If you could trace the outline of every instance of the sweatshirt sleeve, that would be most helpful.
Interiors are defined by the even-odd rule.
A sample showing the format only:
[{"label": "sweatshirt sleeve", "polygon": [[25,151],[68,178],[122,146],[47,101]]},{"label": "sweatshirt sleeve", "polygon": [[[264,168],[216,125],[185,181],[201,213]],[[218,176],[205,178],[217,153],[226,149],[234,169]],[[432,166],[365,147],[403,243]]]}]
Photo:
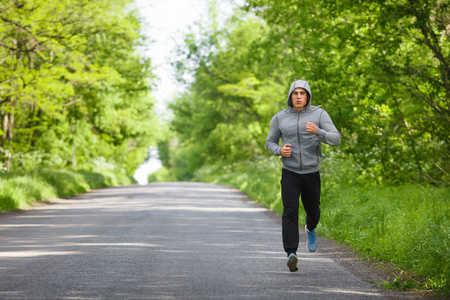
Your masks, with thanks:
[{"label": "sweatshirt sleeve", "polygon": [[279,140],[281,136],[281,134],[279,130],[277,114],[272,119],[270,125],[270,129],[267,138],[266,143],[266,147],[269,151],[278,156],[282,155],[281,154],[280,151],[281,147],[279,145]]},{"label": "sweatshirt sleeve", "polygon": [[329,115],[326,111],[323,111],[320,118],[320,127],[317,131],[316,134],[321,142],[325,143],[326,144],[334,146],[338,146],[340,144],[341,138],[340,134],[334,125]]}]

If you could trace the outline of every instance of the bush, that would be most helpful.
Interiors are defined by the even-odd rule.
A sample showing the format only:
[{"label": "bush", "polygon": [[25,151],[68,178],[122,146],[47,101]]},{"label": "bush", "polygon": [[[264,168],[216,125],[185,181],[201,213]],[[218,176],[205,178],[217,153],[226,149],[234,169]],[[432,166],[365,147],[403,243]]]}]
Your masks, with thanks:
[{"label": "bush", "polygon": [[274,157],[262,157],[246,162],[242,162],[227,166],[204,166],[195,173],[194,179],[198,181],[203,181],[226,185],[235,187],[248,194],[250,198],[264,206],[281,214],[282,212],[282,203],[280,193],[280,189],[281,167],[278,158]]},{"label": "bush", "polygon": [[19,176],[12,178],[0,178],[0,211],[7,210],[11,210],[19,208],[23,208],[30,205],[34,202],[57,197],[56,196],[56,190],[49,184],[43,180],[26,176]]},{"label": "bush", "polygon": [[106,172],[102,174],[90,171],[80,170],[76,171],[67,169],[36,169],[24,173],[18,172],[0,174],[0,211],[11,210],[26,207],[34,202],[59,197],[63,198],[72,196],[86,192],[90,190],[110,186],[115,186],[121,184],[129,184],[133,182],[132,178],[123,174],[115,174]]},{"label": "bush", "polygon": [[148,175],[148,182],[170,182],[177,181],[176,176],[165,167],[163,165],[161,168],[154,172]]},{"label": "bush", "polygon": [[60,169],[56,170],[50,169],[42,169],[38,170],[29,171],[28,173],[35,178],[39,178],[52,186],[56,189],[57,195],[59,197],[68,197],[79,194],[84,193],[92,188],[86,180],[84,176],[78,172],[66,169]]}]

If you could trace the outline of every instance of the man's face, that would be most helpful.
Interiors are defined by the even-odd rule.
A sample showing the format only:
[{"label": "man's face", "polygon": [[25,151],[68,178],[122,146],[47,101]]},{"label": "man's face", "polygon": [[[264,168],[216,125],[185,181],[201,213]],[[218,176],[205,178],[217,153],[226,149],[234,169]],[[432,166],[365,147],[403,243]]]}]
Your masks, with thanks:
[{"label": "man's face", "polygon": [[302,110],[306,105],[307,103],[307,92],[305,89],[301,88],[297,88],[292,92],[291,99],[293,106],[293,108],[297,110],[298,111]]}]

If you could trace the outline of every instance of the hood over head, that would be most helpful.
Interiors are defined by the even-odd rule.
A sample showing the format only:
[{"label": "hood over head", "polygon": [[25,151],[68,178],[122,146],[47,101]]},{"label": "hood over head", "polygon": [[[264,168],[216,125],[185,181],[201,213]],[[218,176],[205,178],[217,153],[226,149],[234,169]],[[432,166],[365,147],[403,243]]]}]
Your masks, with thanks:
[{"label": "hood over head", "polygon": [[302,88],[306,90],[308,94],[308,98],[306,106],[307,108],[310,104],[312,96],[311,92],[310,87],[307,81],[299,80],[297,80],[292,83],[290,87],[287,100],[287,104],[289,107],[293,107],[293,105],[291,99],[292,92],[297,88]]}]

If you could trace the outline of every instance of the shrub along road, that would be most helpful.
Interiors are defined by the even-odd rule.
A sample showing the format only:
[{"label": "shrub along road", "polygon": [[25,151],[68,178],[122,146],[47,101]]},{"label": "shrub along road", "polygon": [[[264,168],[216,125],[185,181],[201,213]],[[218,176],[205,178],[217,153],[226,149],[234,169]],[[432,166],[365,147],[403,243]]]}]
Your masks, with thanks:
[{"label": "shrub along road", "polygon": [[[327,242],[323,239],[316,253],[309,253],[302,242],[299,252],[299,272],[291,273],[287,268],[285,255],[282,251],[280,217],[250,201],[237,190],[216,185],[200,183],[167,183],[142,186],[130,186],[102,189],[68,199],[54,201],[49,205],[39,205],[25,212],[3,214],[0,218],[0,299],[178,299],[183,298],[206,299],[216,298],[221,299],[249,298],[264,299],[389,299],[390,295],[359,278],[334,260],[332,253],[326,249]],[[302,231],[301,241],[306,240]]]}]

